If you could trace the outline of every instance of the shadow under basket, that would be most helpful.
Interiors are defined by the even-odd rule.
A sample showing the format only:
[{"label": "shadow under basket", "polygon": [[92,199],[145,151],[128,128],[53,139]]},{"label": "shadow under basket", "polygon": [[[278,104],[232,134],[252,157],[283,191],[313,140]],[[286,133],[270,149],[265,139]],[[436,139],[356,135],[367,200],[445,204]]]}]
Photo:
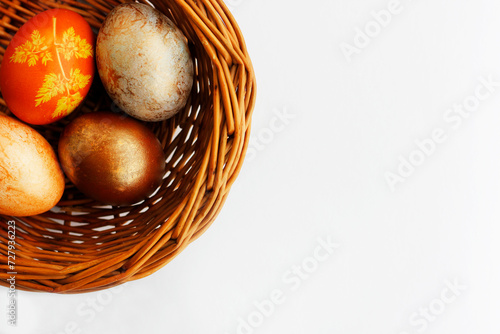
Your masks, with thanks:
[{"label": "shadow under basket", "polygon": [[[187,38],[195,66],[195,75],[193,89],[185,109],[172,118],[162,122],[144,123],[153,130],[162,144],[167,161],[165,178],[157,192],[145,201],[131,206],[119,207],[106,206],[84,196],[67,179],[64,196],[54,209],[38,216],[22,217],[0,216],[0,285],[10,286],[8,272],[15,271],[15,284],[17,289],[37,292],[78,293],[96,291],[148,276],[163,267],[193,241],[206,231],[218,215],[241,168],[249,140],[251,119],[256,97],[256,83],[252,66],[241,31],[225,4],[220,0],[152,0],[142,2],[153,6],[172,20],[183,32]],[[29,19],[40,12],[53,8],[71,9],[84,17],[96,33],[109,11],[115,6],[128,1],[92,0],[77,2],[73,0],[0,0],[0,60],[14,34]],[[63,128],[79,114],[97,111],[114,111],[112,102],[105,92],[96,72],[93,85],[84,103],[67,118],[46,126],[34,126],[55,148]],[[8,242],[9,221],[15,221],[15,248],[9,255]],[[0,112],[10,114],[4,100],[0,98]],[[16,259],[7,257],[14,254]]]}]

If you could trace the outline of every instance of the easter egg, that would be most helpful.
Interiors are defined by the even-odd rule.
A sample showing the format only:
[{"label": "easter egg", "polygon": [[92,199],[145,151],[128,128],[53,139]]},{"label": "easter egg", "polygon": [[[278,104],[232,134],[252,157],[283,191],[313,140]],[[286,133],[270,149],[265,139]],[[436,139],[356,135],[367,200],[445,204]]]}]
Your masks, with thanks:
[{"label": "easter egg", "polygon": [[64,9],[51,9],[38,14],[25,23],[13,37],[5,52],[0,69],[0,89],[7,106],[15,116],[27,123],[41,125],[52,123],[66,116],[75,110],[82,102],[86,96],[91,86],[95,71],[94,51],[95,47],[95,36],[89,25],[81,15],[72,11]]},{"label": "easter egg", "polygon": [[0,115],[0,214],[15,216],[30,216],[39,214],[49,210],[56,205],[62,196],[65,188],[64,176],[54,151],[48,142],[36,131],[27,125],[9,116]]},{"label": "easter egg", "polygon": [[165,156],[161,145],[154,133],[141,123],[133,118],[109,112],[93,112],[79,116],[66,126],[59,140],[58,151],[60,161],[64,172],[71,181],[83,194],[105,204],[118,205],[129,205],[143,200],[153,193],[159,186],[165,174]]},{"label": "easter egg", "polygon": [[148,5],[136,3],[128,3],[117,6],[108,14],[98,34],[96,46],[96,59],[99,75],[108,94],[121,109],[130,115],[144,121],[161,121],[171,117],[184,108],[190,95],[193,84],[194,65],[189,51],[186,37],[164,14]]}]

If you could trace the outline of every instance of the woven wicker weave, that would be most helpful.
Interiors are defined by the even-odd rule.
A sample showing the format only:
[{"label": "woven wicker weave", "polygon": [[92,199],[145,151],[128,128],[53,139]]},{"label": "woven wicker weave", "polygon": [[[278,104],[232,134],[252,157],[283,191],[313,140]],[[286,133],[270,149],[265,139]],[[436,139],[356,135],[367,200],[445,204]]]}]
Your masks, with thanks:
[{"label": "woven wicker weave", "polygon": [[[42,215],[23,218],[0,216],[0,284],[8,287],[7,242],[8,220],[15,220],[16,230],[15,271],[17,288],[31,291],[65,293],[81,293],[103,289],[148,276],[163,267],[208,228],[222,208],[231,186],[239,173],[248,144],[252,111],[255,104],[256,86],[254,73],[241,31],[225,4],[220,0],[153,0],[144,2],[152,5],[173,20],[187,37],[196,67],[194,88],[186,108],[172,119],[159,123],[148,123],[162,143],[167,159],[167,174],[158,192],[143,203],[128,207],[104,206],[87,198],[67,181],[64,195],[57,207]],[[115,6],[126,1],[106,0],[77,1],[73,0],[0,0],[0,59],[12,37],[21,25],[37,13],[52,8],[66,8],[80,13],[97,30],[109,11]],[[77,114],[101,110],[113,110],[113,106],[97,77],[85,103],[68,118],[50,125],[35,127],[54,147],[64,126]],[[9,114],[4,101],[0,98],[0,111]]]}]

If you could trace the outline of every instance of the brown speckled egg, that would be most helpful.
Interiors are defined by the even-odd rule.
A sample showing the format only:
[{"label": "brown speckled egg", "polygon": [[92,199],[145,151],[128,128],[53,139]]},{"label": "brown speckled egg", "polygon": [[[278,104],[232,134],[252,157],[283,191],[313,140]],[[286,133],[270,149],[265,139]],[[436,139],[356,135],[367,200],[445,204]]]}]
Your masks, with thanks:
[{"label": "brown speckled egg", "polygon": [[185,106],[192,88],[194,67],[185,36],[165,15],[148,5],[136,3],[127,3],[115,7],[107,16],[99,32],[96,45],[96,58],[98,71],[104,86],[108,94],[119,107],[128,114],[143,121],[160,121],[170,118]]},{"label": "brown speckled egg", "polygon": [[71,122],[64,130],[59,141],[59,158],[64,172],[80,191],[89,197],[106,204],[117,205],[129,205],[143,200],[152,194],[159,186],[165,173],[165,156],[159,141],[147,127],[134,119],[109,112],[95,112],[80,116]]}]

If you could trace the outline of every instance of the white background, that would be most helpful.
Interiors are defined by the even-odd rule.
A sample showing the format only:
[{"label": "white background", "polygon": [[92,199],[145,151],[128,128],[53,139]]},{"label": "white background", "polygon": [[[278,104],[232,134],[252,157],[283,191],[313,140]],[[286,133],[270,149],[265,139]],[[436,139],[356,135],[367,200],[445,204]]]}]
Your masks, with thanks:
[{"label": "white background", "polygon": [[[490,0],[401,0],[389,23],[378,31],[373,14],[390,7],[390,0],[315,0],[309,1],[231,0],[231,8],[245,36],[258,78],[258,100],[254,115],[250,151],[242,171],[219,217],[208,231],[166,267],[151,276],[110,291],[68,296],[19,292],[18,327],[8,327],[4,310],[0,314],[0,333],[67,334],[71,333],[280,334],[331,334],[498,333],[500,304],[500,214],[499,210],[500,190],[500,86],[494,86],[489,93],[461,123],[447,110],[466,101],[473,102],[476,89],[485,94],[480,78],[500,83],[500,3]],[[398,173],[402,159],[421,162],[391,189],[386,179],[387,173]],[[439,128],[446,139],[422,155],[416,141],[426,142]],[[340,245],[332,254],[321,252],[321,262],[313,256],[323,240],[329,239]],[[359,48],[349,61],[340,48],[348,44]],[[368,27],[372,36],[366,46],[360,42],[359,31]],[[7,289],[1,290],[0,302],[7,306]],[[279,302],[270,301],[270,295],[282,293]],[[302,276],[289,270],[302,267]],[[455,292],[447,286],[459,285]]]}]

